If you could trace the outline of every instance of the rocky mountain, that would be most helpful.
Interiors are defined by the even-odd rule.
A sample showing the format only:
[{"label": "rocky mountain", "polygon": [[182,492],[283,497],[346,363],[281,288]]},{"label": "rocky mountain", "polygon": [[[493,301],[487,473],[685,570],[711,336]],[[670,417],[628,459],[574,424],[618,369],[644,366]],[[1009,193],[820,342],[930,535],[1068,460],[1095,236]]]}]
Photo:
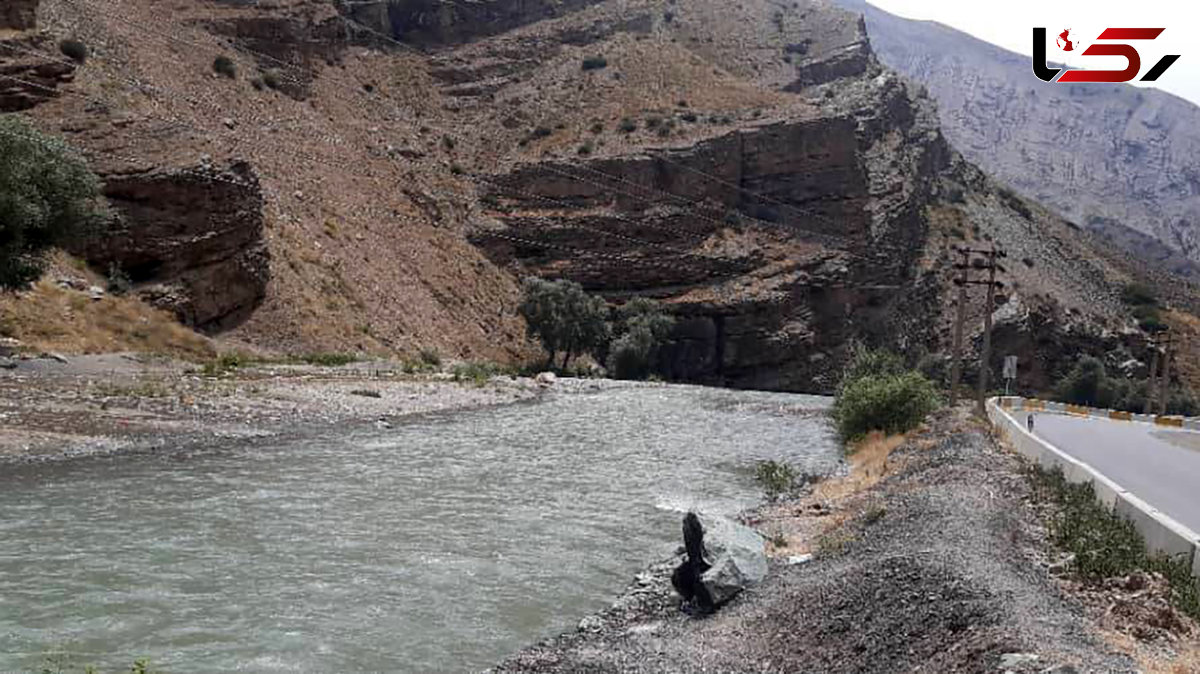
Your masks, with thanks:
[{"label": "rocky mountain", "polygon": [[1029,58],[1003,49],[936,22],[910,20],[887,13],[862,0],[837,0],[839,5],[864,15],[872,47],[883,63],[924,86],[938,103],[940,120],[946,136],[965,157],[1026,196],[1047,205],[1066,218],[1089,229],[1162,268],[1189,278],[1200,279],[1200,107],[1163,91],[1120,84],[1066,85],[1044,83],[1033,77]]},{"label": "rocky mountain", "polygon": [[[1072,352],[1091,350],[1125,361],[1144,355],[1144,339],[1118,298],[1121,286],[1140,277],[1136,266],[1100,253],[1091,235],[996,183],[957,152],[943,135],[932,101],[876,61],[861,18],[821,0],[781,4],[768,0],[615,0],[562,3],[278,0],[253,3],[209,0],[179,5],[128,0],[42,0],[39,27],[0,42],[0,74],[29,60],[71,69],[54,83],[0,76],[33,104],[14,107],[47,132],[63,136],[90,158],[123,220],[107,241],[80,242],[77,252],[97,268],[122,267],[144,299],[225,340],[273,350],[355,350],[405,354],[430,346],[448,356],[513,360],[533,355],[515,311],[522,275],[573,279],[616,304],[638,295],[661,299],[680,319],[666,358],[667,375],[696,382],[785,390],[829,391],[853,341],[919,354],[944,352],[950,335],[954,244],[1008,250],[997,354],[1021,353],[1028,386],[1044,386]],[[969,336],[975,346],[982,322],[983,290],[974,286],[968,297]],[[90,54],[82,65],[54,52],[66,36],[87,44]]]}]

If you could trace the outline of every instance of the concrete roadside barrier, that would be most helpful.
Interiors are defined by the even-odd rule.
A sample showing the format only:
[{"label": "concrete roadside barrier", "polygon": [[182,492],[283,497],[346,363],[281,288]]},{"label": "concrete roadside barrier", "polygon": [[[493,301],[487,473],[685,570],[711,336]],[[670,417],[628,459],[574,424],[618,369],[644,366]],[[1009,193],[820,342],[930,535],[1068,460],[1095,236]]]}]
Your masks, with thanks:
[{"label": "concrete roadside barrier", "polygon": [[[1008,412],[992,398],[987,409],[992,424],[1017,452],[1046,469],[1061,469],[1065,479],[1074,484],[1090,483],[1100,503],[1131,522],[1144,539],[1150,554],[1163,554],[1186,562],[1195,577],[1200,578],[1200,535],[1181,524],[1128,491],[1086,463],[1072,457],[1045,440],[1034,435],[1027,430],[1024,422]],[[1155,424],[1166,426],[1182,426],[1183,419],[1179,417],[1155,417]]]}]

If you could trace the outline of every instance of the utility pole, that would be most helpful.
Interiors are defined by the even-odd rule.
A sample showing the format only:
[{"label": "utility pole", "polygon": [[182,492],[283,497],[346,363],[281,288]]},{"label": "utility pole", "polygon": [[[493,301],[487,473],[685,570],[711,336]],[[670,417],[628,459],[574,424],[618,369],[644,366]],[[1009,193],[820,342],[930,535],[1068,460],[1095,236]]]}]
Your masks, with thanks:
[{"label": "utility pole", "polygon": [[1160,384],[1160,394],[1158,402],[1160,415],[1165,415],[1168,402],[1169,392],[1168,385],[1169,387],[1170,367],[1174,334],[1167,333],[1165,341],[1163,360],[1163,369],[1162,378]]},{"label": "utility pole", "polygon": [[1158,334],[1150,336],[1151,363],[1149,370],[1149,377],[1143,413],[1147,415],[1151,414],[1155,398],[1156,388],[1156,377],[1158,366]]},{"label": "utility pole", "polygon": [[[1006,257],[1005,253],[994,246],[988,249],[955,248],[955,252],[961,256],[960,261],[953,266],[960,272],[953,282],[959,287],[954,334],[950,392],[951,404],[957,404],[962,367],[963,336],[968,285],[987,285],[983,340],[977,395],[977,412],[982,415],[986,413],[984,399],[989,381],[989,365],[991,346],[992,315],[995,303],[995,290],[1004,285],[996,280],[996,273],[1006,271],[996,260]],[[969,278],[971,269],[987,270],[987,280]]]},{"label": "utility pole", "polygon": [[961,261],[954,267],[959,270],[959,276],[953,280],[958,287],[958,293],[955,323],[954,327],[950,390],[950,404],[953,408],[957,403],[961,376],[961,365],[963,334],[963,326],[965,318],[965,308],[967,300],[967,287],[969,268],[970,250],[956,248],[956,252],[961,256]]},{"label": "utility pole", "polygon": [[986,416],[985,399],[989,382],[992,321],[992,315],[994,310],[995,290],[997,285],[996,272],[1000,267],[995,260],[1005,254],[997,250],[994,245],[986,254],[987,258],[986,267],[988,271],[986,302],[984,312],[984,324],[983,344],[980,362],[980,370],[977,393],[977,410],[980,416]]}]

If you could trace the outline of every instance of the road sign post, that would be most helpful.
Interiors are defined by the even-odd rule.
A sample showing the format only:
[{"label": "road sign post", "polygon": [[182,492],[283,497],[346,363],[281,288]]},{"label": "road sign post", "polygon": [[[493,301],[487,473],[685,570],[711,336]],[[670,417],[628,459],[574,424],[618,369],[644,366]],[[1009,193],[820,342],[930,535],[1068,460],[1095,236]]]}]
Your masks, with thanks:
[{"label": "road sign post", "polygon": [[1003,376],[1005,380],[1005,396],[1009,396],[1010,386],[1011,382],[1017,378],[1017,366],[1018,360],[1016,355],[1009,355],[1004,358],[1003,372]]}]

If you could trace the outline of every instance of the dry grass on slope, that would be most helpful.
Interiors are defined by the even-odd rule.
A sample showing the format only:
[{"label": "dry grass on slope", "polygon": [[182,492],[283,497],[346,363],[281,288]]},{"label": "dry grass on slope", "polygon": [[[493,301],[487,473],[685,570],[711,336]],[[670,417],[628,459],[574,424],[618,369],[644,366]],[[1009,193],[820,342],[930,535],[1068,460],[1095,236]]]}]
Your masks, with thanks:
[{"label": "dry grass on slope", "polygon": [[72,264],[66,256],[56,255],[50,272],[28,292],[0,294],[0,334],[18,339],[30,350],[75,354],[117,352],[124,351],[168,355],[195,360],[212,358],[217,352],[210,340],[179,324],[171,314],[154,308],[133,297],[107,294],[94,301],[88,292],[61,287],[51,280],[60,274],[69,275],[103,287],[105,283],[95,275]]}]

